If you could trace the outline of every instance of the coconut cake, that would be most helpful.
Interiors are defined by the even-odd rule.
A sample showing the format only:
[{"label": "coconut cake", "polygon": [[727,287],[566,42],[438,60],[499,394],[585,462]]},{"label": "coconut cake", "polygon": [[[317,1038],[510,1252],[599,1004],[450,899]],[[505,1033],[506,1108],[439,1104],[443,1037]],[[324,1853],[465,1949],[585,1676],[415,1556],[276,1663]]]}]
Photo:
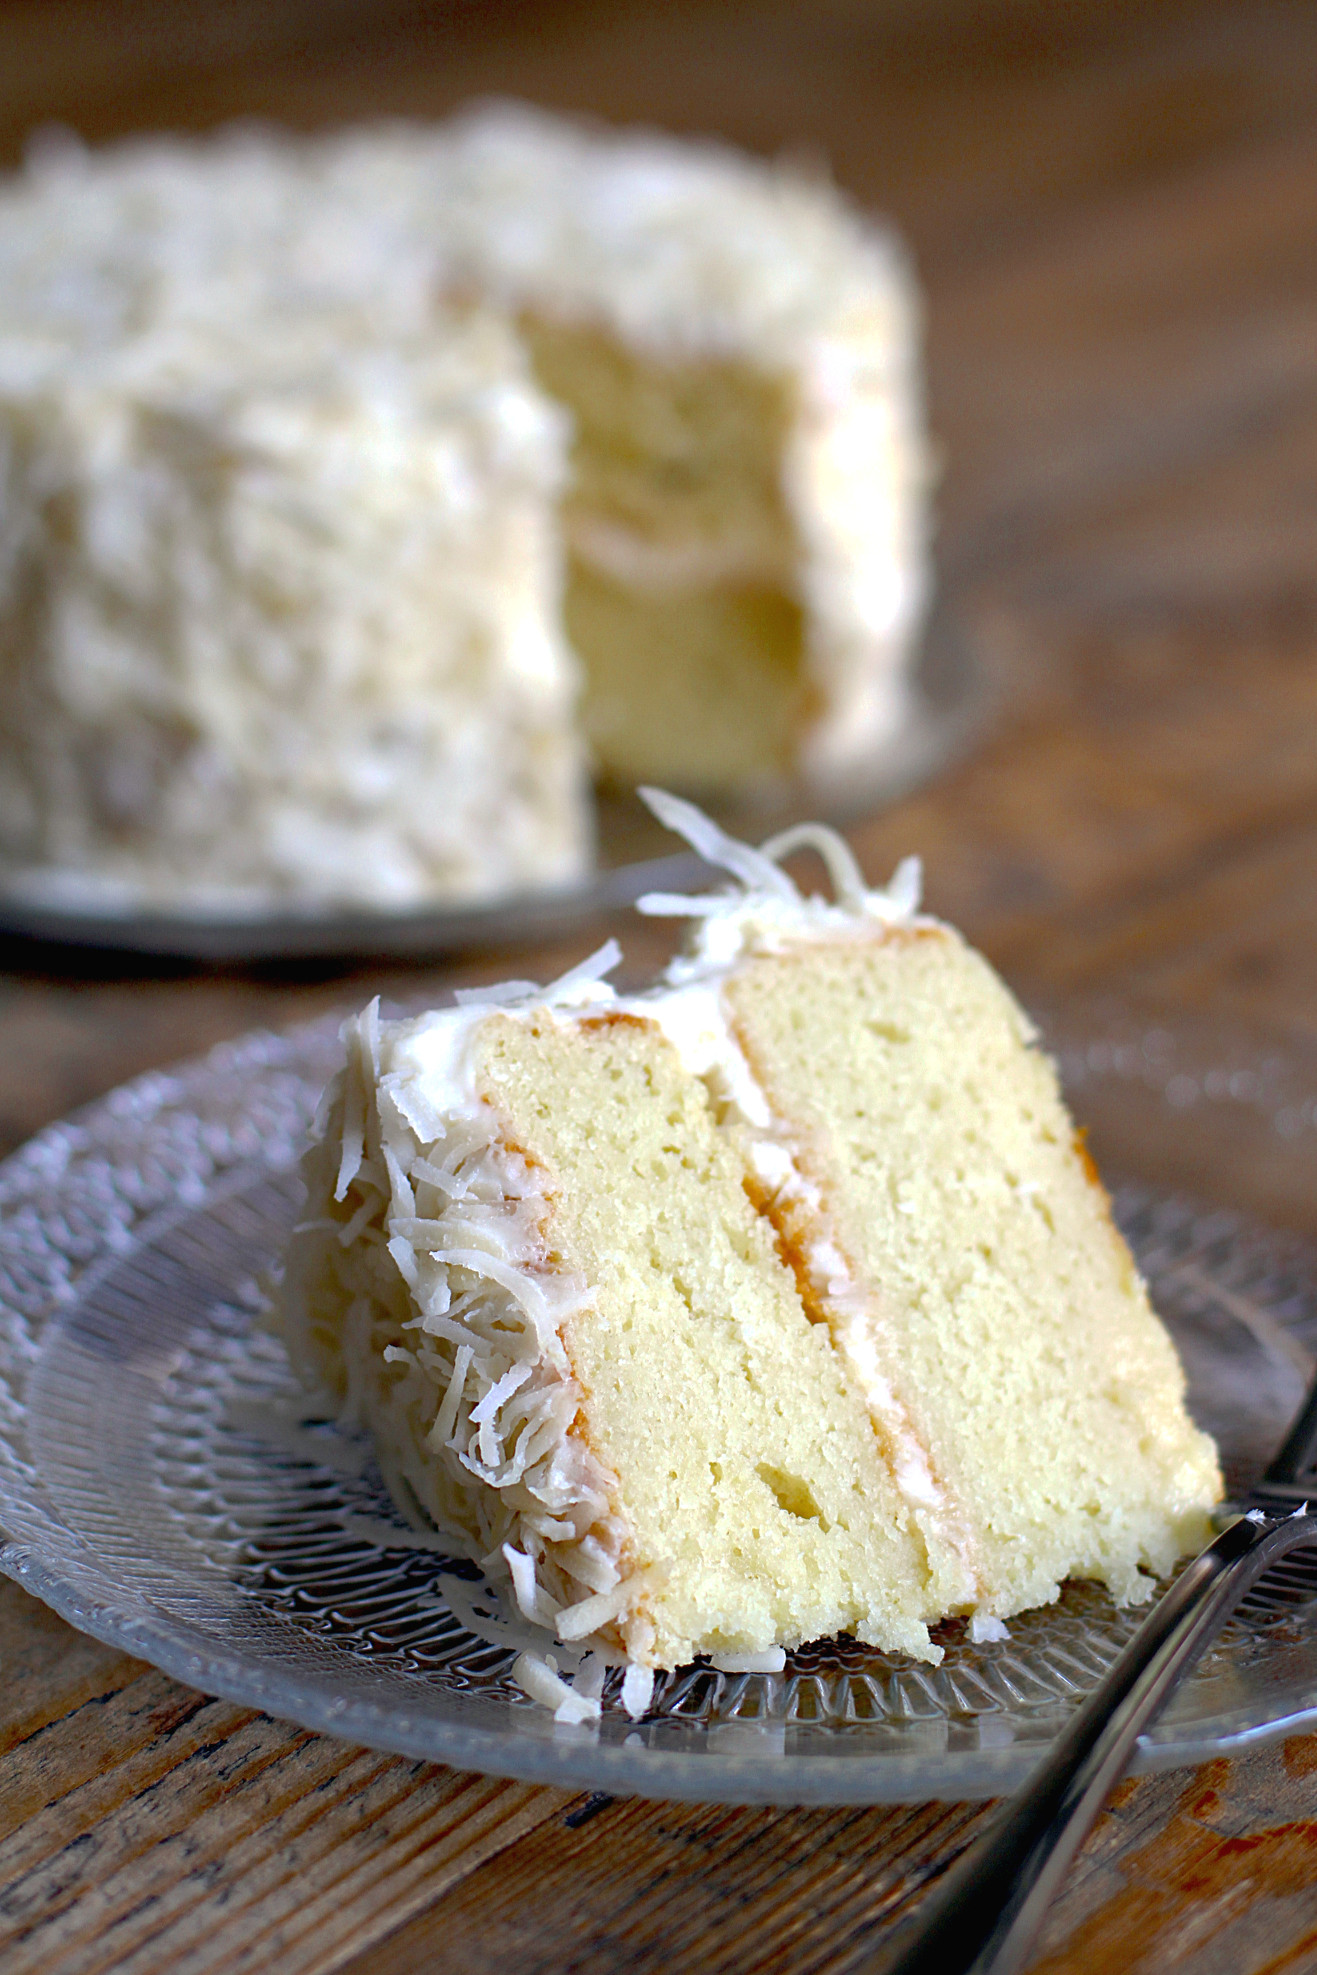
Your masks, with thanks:
[{"label": "coconut cake", "polygon": [[250,128],[199,141],[137,140],[98,151],[48,137],[0,193],[0,887],[64,906],[229,912],[467,903],[581,879],[590,865],[589,757],[604,780],[742,792],[791,776],[857,772],[900,726],[927,584],[917,296],[899,244],[815,175],[641,132],[606,133],[505,104],[432,125],[387,124],[302,140]]},{"label": "coconut cake", "polygon": [[[309,1212],[289,1251],[281,1321],[297,1368],[333,1413],[370,1430],[395,1501],[413,1524],[479,1564],[546,1636],[643,1668],[680,1666],[699,1654],[756,1656],[842,1630],[883,1648],[938,1658],[928,1627],[957,1613],[988,1638],[1015,1612],[1054,1599],[1066,1577],[1092,1577],[1129,1602],[1204,1538],[1221,1483],[1213,1446],[1186,1415],[1182,1377],[1027,1019],[990,968],[951,928],[921,912],[912,862],[884,889],[867,887],[841,839],[810,825],[758,851],[733,842],[687,805],[653,793],[654,806],[734,882],[702,898],[649,898],[646,909],[691,914],[695,937],[652,992],[622,997],[604,979],[619,956],[609,949],[547,990],[517,983],[420,1017],[382,1024],[374,1007],[347,1026],[345,1066],[326,1096],[306,1165]],[[836,896],[802,895],[777,860],[809,843],[829,860]]]}]

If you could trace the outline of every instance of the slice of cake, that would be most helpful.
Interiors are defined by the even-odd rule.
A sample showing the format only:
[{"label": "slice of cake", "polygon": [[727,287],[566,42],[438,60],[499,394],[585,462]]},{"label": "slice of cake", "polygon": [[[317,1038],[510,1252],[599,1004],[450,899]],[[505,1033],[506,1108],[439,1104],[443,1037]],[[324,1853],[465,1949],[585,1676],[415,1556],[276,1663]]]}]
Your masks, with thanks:
[{"label": "slice of cake", "polygon": [[[1203,1537],[1221,1483],[1212,1446],[1185,1415],[1182,1377],[1025,1019],[984,961],[917,907],[917,872],[906,865],[886,891],[867,890],[842,840],[811,825],[758,852],[730,841],[686,805],[655,795],[654,806],[739,883],[705,898],[646,901],[695,916],[699,936],[654,993],[621,999],[602,982],[616,949],[545,991],[517,985],[411,1021],[381,1025],[373,1009],[347,1028],[347,1065],[327,1096],[306,1168],[310,1208],[289,1254],[283,1322],[298,1369],[344,1418],[369,1427],[399,1508],[510,1587],[524,1616],[567,1642],[645,1667],[680,1665],[697,1654],[755,1654],[846,1629],[867,1642],[936,1659],[927,1625],[966,1612],[981,1629],[1056,1595],[1065,1576],[1096,1577],[1129,1600]],[[803,897],[774,859],[808,842],[824,851],[837,898]]]},{"label": "slice of cake", "polygon": [[[770,1126],[749,1134],[763,1208],[797,1265],[807,1303],[862,1379],[896,1447],[933,1556],[967,1566],[976,1610],[996,1617],[1051,1599],[1065,1576],[1101,1578],[1121,1600],[1137,1596],[1143,1567],[1160,1573],[1205,1534],[1203,1512],[1220,1490],[1212,1443],[1185,1418],[1183,1372],[1157,1319],[1030,1023],[988,964],[949,927],[914,911],[914,869],[886,896],[869,894],[839,838],[806,827],[776,840],[773,856],[820,838],[833,866],[837,904],[777,898],[756,886],[716,903],[673,976],[710,987]],[[657,797],[670,819],[692,831],[707,856],[728,855],[698,817]]]},{"label": "slice of cake", "polygon": [[560,566],[551,508],[563,472],[564,422],[531,386],[520,348],[499,318],[469,311],[417,332],[369,311],[321,310],[211,325],[166,317],[99,341],[88,332],[12,334],[0,348],[0,437],[7,535],[0,561],[0,881],[7,890],[66,905],[237,911],[469,901],[573,882],[588,868],[590,832],[575,714],[576,668],[559,630]]},{"label": "slice of cake", "polygon": [[436,160],[437,228],[449,281],[497,300],[517,320],[542,387],[572,413],[576,432],[562,522],[568,551],[566,627],[587,671],[586,732],[603,773],[626,787],[649,777],[707,792],[767,783],[788,774],[833,775],[861,764],[898,726],[926,589],[926,478],[915,287],[900,244],[821,179],[712,145],[584,128],[513,106],[495,106],[455,120]]}]

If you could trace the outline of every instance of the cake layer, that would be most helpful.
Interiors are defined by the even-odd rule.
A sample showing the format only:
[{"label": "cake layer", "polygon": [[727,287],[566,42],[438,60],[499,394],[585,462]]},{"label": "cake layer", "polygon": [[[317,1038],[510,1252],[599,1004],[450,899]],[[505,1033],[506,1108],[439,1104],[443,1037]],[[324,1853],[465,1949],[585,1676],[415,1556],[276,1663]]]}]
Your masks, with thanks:
[{"label": "cake layer", "polygon": [[1141,1570],[1164,1575],[1177,1556],[1207,1540],[1206,1510],[1220,1486],[1213,1446],[1184,1416],[1184,1378],[1169,1339],[1157,1321],[1030,1026],[988,966],[949,930],[925,922],[746,960],[720,989],[727,1019],[774,1118],[773,1148],[790,1147],[792,1171],[778,1188],[770,1162],[765,1206],[787,1243],[827,1243],[824,1267],[805,1270],[805,1295],[874,1395],[874,1413],[914,1435],[932,1485],[920,1520],[935,1555],[949,1532],[955,1556],[969,1566],[975,1609],[998,1618],[1054,1598],[1065,1577],[1099,1577],[1120,1600],[1139,1595]]}]

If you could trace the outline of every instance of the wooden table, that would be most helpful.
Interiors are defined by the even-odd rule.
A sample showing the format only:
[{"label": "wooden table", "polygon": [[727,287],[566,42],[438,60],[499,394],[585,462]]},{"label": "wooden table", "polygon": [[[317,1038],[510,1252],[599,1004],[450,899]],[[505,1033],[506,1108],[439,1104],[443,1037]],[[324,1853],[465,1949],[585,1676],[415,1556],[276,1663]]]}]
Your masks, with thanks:
[{"label": "wooden table", "polygon": [[[932,905],[960,922],[1026,994],[1118,989],[1155,1005],[1311,1037],[1317,961],[1317,9],[1275,1],[671,0],[663,7],[595,0],[211,0],[0,0],[0,144],[11,157],[34,123],[64,117],[91,137],[258,113],[309,126],[380,111],[436,112],[474,92],[517,91],[550,104],[725,135],[759,149],[822,147],[854,194],[895,214],[915,247],[930,297],[931,410],[947,458],[940,537],[941,580],[992,663],[1001,693],[996,725],[959,769],[855,834],[875,877],[911,848],[925,854]],[[76,1634],[8,1583],[0,1602],[0,1969],[50,1975],[454,1971],[839,1970],[957,1854],[983,1820],[982,1806],[785,1812],[582,1798],[364,1753],[197,1694]],[[1294,1975],[1317,1967],[1317,1735],[1123,1787],[1072,1875],[1039,1965],[1054,1975]],[[145,971],[9,948],[0,963],[0,1138],[6,1146],[129,1074],[239,1032],[373,992],[502,975],[506,955],[399,973]],[[556,970],[584,950],[579,939],[517,957],[516,972]],[[657,949],[625,928],[637,973]]]}]

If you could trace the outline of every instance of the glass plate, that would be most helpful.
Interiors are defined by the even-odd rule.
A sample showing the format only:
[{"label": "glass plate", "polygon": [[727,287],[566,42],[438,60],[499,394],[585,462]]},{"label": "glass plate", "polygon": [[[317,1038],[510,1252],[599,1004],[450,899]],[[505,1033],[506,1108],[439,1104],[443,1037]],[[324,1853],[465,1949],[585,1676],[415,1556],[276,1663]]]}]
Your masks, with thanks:
[{"label": "glass plate", "polygon": [[[0,1169],[0,1568],[78,1626],[201,1689],[364,1744],[475,1769],[600,1791],[750,1802],[863,1802],[993,1795],[1017,1783],[1136,1623],[1092,1586],[1067,1586],[1058,1604],[1012,1620],[1009,1642],[972,1647],[958,1621],[942,1628],[947,1658],[937,1670],[842,1640],[796,1652],[783,1675],[728,1675],[700,1665],[661,1678],[649,1716],[636,1724],[619,1709],[613,1675],[601,1722],[571,1728],[529,1702],[509,1679],[510,1654],[465,1633],[435,1588],[436,1559],[380,1540],[368,1519],[393,1516],[364,1452],[322,1427],[299,1453],[271,1428],[271,1403],[292,1390],[280,1348],[260,1327],[261,1281],[297,1211],[296,1160],[314,1100],[335,1057],[335,1024],[323,1022],[285,1037],[254,1035],[174,1072],[150,1074],[35,1139]],[[1231,1484],[1242,1485],[1267,1459],[1299,1398],[1317,1343],[1317,1248],[1233,1211],[1202,1206],[1160,1182],[1168,1145],[1277,1146],[1311,1184],[1317,1128],[1313,1061],[1224,1038],[1188,1037],[1129,1013],[1051,1028],[1082,1116],[1140,1122],[1125,1144],[1116,1206],[1187,1363],[1195,1415],[1219,1437]],[[1142,1749],[1142,1767],[1182,1763],[1317,1719],[1317,1635],[1302,1605],[1250,1608],[1232,1626]]]},{"label": "glass plate", "polygon": [[[575,888],[513,897],[486,906],[398,912],[308,911],[234,917],[163,912],[118,913],[69,910],[0,894],[0,935],[58,944],[205,962],[235,963],[304,958],[417,958],[470,948],[545,938],[606,911],[628,906],[646,890],[688,890],[708,881],[708,869],[693,852],[674,849],[674,839],[633,795],[599,793],[596,798],[597,868],[589,883]],[[985,675],[960,624],[944,609],[938,609],[927,627],[903,725],[858,770],[817,783],[786,782],[758,802],[709,806],[720,822],[738,837],[758,841],[795,822],[821,819],[839,828],[896,800],[940,770],[964,750],[985,719],[990,696]]]}]

